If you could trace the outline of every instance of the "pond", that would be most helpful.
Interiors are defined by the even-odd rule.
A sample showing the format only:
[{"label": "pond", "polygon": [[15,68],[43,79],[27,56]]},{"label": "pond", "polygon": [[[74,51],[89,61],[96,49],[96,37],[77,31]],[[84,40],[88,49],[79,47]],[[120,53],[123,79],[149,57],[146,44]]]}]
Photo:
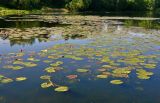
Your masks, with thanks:
[{"label": "pond", "polygon": [[65,20],[61,20],[62,17],[57,17],[58,21],[52,21],[52,18],[55,18],[54,15],[48,15],[42,18],[41,15],[26,15],[21,17],[17,16],[10,16],[0,20],[0,103],[76,103],[160,103],[159,95],[160,97],[160,49],[160,22],[158,19],[154,20],[138,20],[126,19],[120,20],[92,17],[85,17],[85,20],[79,16],[65,17]]}]

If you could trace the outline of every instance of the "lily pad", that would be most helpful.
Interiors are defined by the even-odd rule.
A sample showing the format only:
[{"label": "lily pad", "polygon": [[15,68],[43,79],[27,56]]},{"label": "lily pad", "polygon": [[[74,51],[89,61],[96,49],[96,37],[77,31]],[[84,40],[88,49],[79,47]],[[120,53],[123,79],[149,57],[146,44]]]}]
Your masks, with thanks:
[{"label": "lily pad", "polygon": [[101,74],[103,75],[97,75],[96,77],[101,79],[105,79],[108,78],[108,75],[107,75]]},{"label": "lily pad", "polygon": [[46,83],[42,83],[41,86],[43,88],[48,88],[52,86],[53,86],[51,82],[44,82]]},{"label": "lily pad", "polygon": [[15,70],[19,70],[23,68],[22,66],[18,66],[9,65],[5,66],[3,68]]},{"label": "lily pad", "polygon": [[84,59],[73,55],[65,55],[65,58],[68,58],[79,61]]},{"label": "lily pad", "polygon": [[24,81],[28,79],[25,77],[18,77],[17,76],[16,81]]},{"label": "lily pad", "polygon": [[5,84],[8,83],[10,83],[14,81],[10,78],[5,78],[4,80],[3,78],[0,82]]},{"label": "lily pad", "polygon": [[147,72],[147,71],[143,69],[141,69],[137,70],[137,74],[136,72],[138,78],[141,79],[150,79],[150,76],[154,74],[153,72]]},{"label": "lily pad", "polygon": [[64,63],[62,61],[58,61],[55,63],[49,65],[55,67],[56,67]]},{"label": "lily pad", "polygon": [[39,62],[41,60],[37,59],[31,57],[27,59],[27,60],[35,62]]},{"label": "lily pad", "polygon": [[53,67],[49,67],[44,70],[49,73],[53,73],[56,72],[55,68]]},{"label": "lily pad", "polygon": [[52,77],[48,75],[44,75],[40,77],[40,79],[47,80],[48,80]]},{"label": "lily pad", "polygon": [[118,85],[123,84],[123,81],[119,80],[113,80],[109,82],[112,84]]},{"label": "lily pad", "polygon": [[0,80],[4,78],[6,76],[0,75]]},{"label": "lily pad", "polygon": [[56,90],[54,91],[59,92],[66,92],[70,89],[66,86],[60,86],[54,89]]},{"label": "lily pad", "polygon": [[23,65],[27,67],[33,67],[37,66],[37,64],[30,62],[23,62]]},{"label": "lily pad", "polygon": [[22,65],[26,67],[33,67],[37,66],[37,64],[30,62],[17,61],[14,61],[13,64],[17,64]]}]

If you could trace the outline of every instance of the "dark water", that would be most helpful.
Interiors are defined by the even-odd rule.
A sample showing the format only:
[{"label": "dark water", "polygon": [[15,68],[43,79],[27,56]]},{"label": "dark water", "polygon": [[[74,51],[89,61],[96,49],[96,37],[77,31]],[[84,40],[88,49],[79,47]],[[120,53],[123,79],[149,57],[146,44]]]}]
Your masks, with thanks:
[{"label": "dark water", "polygon": [[25,19],[27,20],[23,19],[0,19],[0,25],[1,23],[0,28],[24,28],[39,27],[52,27],[63,26],[67,26],[70,24],[62,24],[56,23],[52,23],[41,21],[37,20],[39,19],[34,19],[33,18],[29,19]]},{"label": "dark water", "polygon": [[[12,79],[15,81],[7,84],[0,83],[0,103],[67,103],[160,103],[160,60],[160,32],[157,27],[153,31],[154,25],[159,26],[159,21],[153,21],[148,23],[148,21],[144,21],[142,26],[137,23],[138,21],[125,20],[127,21],[122,21],[128,26],[121,25],[119,29],[114,30],[113,29],[111,33],[109,28],[108,33],[105,27],[102,31],[98,36],[90,37],[82,39],[81,38],[77,38],[65,40],[60,34],[54,34],[50,36],[44,37],[35,37],[26,40],[22,39],[13,39],[8,38],[4,39],[0,39],[0,74]],[[99,79],[95,76],[102,73],[97,70],[103,67],[101,65],[111,65],[112,68],[133,67],[130,74],[129,73],[129,78],[125,78],[110,76],[105,79]],[[14,65],[13,62],[18,58],[13,56],[17,53],[24,53],[24,56],[17,57],[25,61],[30,61],[26,58],[33,57],[40,60],[39,62],[33,62],[38,65],[35,67],[25,67],[20,70],[13,70],[4,68],[5,65]],[[52,81],[60,85],[64,85],[69,87],[69,91],[63,93],[55,92],[53,87],[45,89],[41,88],[41,83],[45,82],[39,78],[43,75],[49,75],[52,77]],[[8,22],[0,21],[0,28],[11,27],[16,27],[20,28],[27,27],[34,27],[53,26],[53,24],[47,24],[43,22],[22,22],[22,26],[20,22]],[[154,69],[149,69],[141,66],[139,62],[135,65],[131,64],[119,63],[118,60],[127,58],[139,58],[139,56],[145,56],[143,60],[147,63],[157,64]],[[50,63],[44,63],[43,60],[51,60],[51,63],[54,63],[58,61],[63,61],[63,64],[60,66],[65,69],[52,73],[48,73],[43,70],[50,66]],[[136,74],[136,70],[139,68],[155,73],[149,79],[145,80],[139,79]],[[110,83],[110,81],[115,79],[122,80],[124,83],[120,85],[115,85]],[[83,60],[76,60],[68,58],[65,58],[65,55],[71,55],[83,58]],[[28,78],[26,81],[16,82],[14,78],[23,76]],[[72,74],[78,75],[78,79],[70,80],[65,77]],[[85,68],[90,70],[86,73],[80,73],[75,70],[81,68]],[[105,56],[109,57],[112,60],[103,63],[100,59]],[[56,59],[50,59],[47,57],[51,55],[60,55],[60,57]],[[136,54],[134,57],[122,56],[121,52],[122,53],[131,54]],[[130,26],[141,27],[149,27],[146,29],[134,29],[130,28]],[[48,50],[44,57],[40,54],[42,50],[47,50]],[[111,61],[120,64],[119,66],[108,62]],[[114,57],[117,53],[121,53],[119,57]],[[150,56],[156,56],[153,58],[147,58]],[[112,72],[112,69],[109,69],[108,72]],[[96,56],[96,54],[101,54],[101,56]],[[94,49],[93,51],[89,49]],[[82,50],[84,50],[82,54]],[[92,56],[93,58],[89,57]]]}]

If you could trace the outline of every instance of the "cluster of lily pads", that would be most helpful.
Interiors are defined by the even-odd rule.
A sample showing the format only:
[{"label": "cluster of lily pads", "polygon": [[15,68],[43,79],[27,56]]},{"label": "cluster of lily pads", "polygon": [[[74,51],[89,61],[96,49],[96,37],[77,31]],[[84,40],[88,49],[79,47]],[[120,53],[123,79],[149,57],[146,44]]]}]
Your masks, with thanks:
[{"label": "cluster of lily pads", "polygon": [[[22,52],[18,53],[9,54],[7,55],[15,57],[11,62],[3,66],[4,70],[6,67],[7,69],[18,70],[26,68],[34,68],[39,64],[36,62],[42,62],[50,65],[43,69],[43,72],[48,75],[43,75],[39,78],[44,81],[41,85],[42,88],[48,88],[52,87],[58,92],[65,92],[69,90],[69,87],[67,86],[57,84],[52,81],[50,74],[56,74],[56,72],[63,72],[64,69],[69,71],[69,68],[64,67],[67,66],[76,66],[80,64],[81,68],[75,68],[74,73],[69,73],[71,74],[65,76],[67,79],[72,80],[80,78],[80,74],[88,74],[88,75],[92,74],[95,80],[111,78],[113,79],[110,82],[111,84],[120,85],[126,82],[122,78],[129,79],[130,75],[136,71],[137,77],[138,79],[145,80],[150,79],[154,75],[153,71],[157,66],[159,62],[158,58],[160,57],[159,50],[152,47],[158,45],[159,41],[156,39],[157,35],[152,36],[148,34],[146,37],[141,37],[126,35],[119,34],[112,35],[101,35],[91,39],[89,43],[85,44],[73,44],[71,43],[57,44],[52,47],[44,49],[37,53],[33,57],[32,53],[26,53],[26,54]],[[1,83],[8,83],[13,81],[12,79],[1,76]],[[31,55],[25,61],[22,59],[25,55]],[[17,81],[25,80],[24,76],[23,78],[16,78],[16,82]],[[71,60],[72,65],[69,64],[69,62],[65,62],[65,60]],[[96,66],[96,70],[92,69]],[[148,53],[151,51],[152,49],[152,53]],[[148,40],[148,36],[150,37]]]},{"label": "cluster of lily pads", "polygon": [[[7,84],[5,83],[10,83],[14,81],[12,78],[5,77],[4,75],[0,75],[0,83]],[[25,77],[16,77],[18,78],[14,78],[16,79],[14,80],[18,82],[27,80],[27,78]]]},{"label": "cluster of lily pads", "polygon": [[43,88],[47,88],[52,87],[54,88],[55,86],[55,91],[60,92],[65,92],[69,90],[69,87],[65,86],[61,86],[56,84],[51,81],[51,76],[47,75],[44,75],[39,78],[43,80],[46,81],[41,84],[42,89]]}]

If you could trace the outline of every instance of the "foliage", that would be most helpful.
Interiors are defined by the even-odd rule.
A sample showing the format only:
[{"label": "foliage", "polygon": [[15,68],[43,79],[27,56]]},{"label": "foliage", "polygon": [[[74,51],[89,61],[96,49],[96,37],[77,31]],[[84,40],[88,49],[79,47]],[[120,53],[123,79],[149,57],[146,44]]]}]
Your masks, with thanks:
[{"label": "foliage", "polygon": [[89,10],[100,11],[124,11],[122,10],[129,11],[139,11],[153,10],[159,8],[160,8],[160,1],[158,0],[1,0],[0,3],[2,5],[10,8],[21,9],[39,9],[43,7],[58,8],[62,8],[66,7],[68,9],[72,11],[80,11],[84,10],[91,11]]},{"label": "foliage", "polygon": [[66,5],[67,8],[72,11],[77,10],[83,10],[87,9],[90,5],[91,4],[91,0],[73,0],[71,1],[67,4]]}]

